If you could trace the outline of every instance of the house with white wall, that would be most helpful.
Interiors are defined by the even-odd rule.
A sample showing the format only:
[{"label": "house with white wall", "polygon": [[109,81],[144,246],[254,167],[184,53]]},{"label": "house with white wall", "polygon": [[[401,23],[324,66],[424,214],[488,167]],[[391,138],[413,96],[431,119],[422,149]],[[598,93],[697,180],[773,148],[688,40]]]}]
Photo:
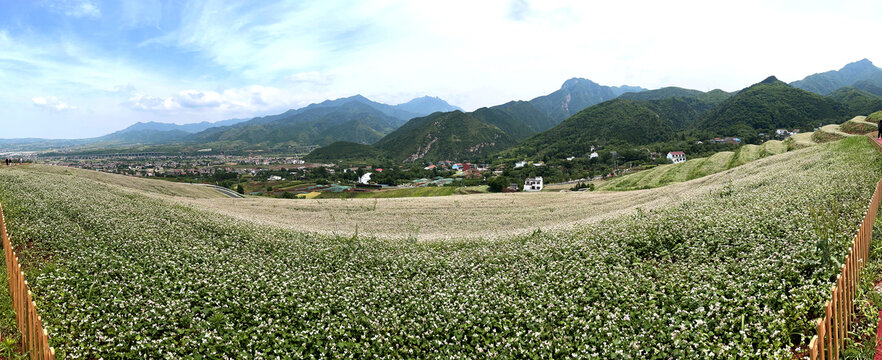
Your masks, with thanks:
[{"label": "house with white wall", "polygon": [[526,178],[524,185],[524,191],[541,191],[543,187],[543,179],[540,175],[539,177],[530,177]]},{"label": "house with white wall", "polygon": [[673,151],[675,152],[670,152],[667,154],[667,158],[671,160],[674,164],[684,162],[686,161],[686,157],[684,152],[680,151]]}]

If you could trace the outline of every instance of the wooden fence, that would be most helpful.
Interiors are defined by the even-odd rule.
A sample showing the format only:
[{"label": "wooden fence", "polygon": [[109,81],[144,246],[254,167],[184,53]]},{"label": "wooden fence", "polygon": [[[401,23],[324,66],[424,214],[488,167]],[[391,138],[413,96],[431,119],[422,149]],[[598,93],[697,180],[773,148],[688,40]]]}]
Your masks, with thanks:
[{"label": "wooden fence", "polygon": [[[840,359],[840,350],[844,348],[844,340],[848,335],[854,312],[854,297],[859,284],[860,275],[868,259],[874,222],[882,199],[882,179],[877,185],[857,234],[834,285],[831,290],[831,300],[826,302],[824,308],[825,314],[817,326],[817,335],[812,338],[809,345],[810,360],[823,359]],[[882,145],[873,138],[868,139],[882,153]]]},{"label": "wooden fence", "polygon": [[47,332],[43,329],[41,318],[37,312],[35,304],[32,300],[31,293],[25,280],[18,258],[11,245],[6,227],[5,218],[2,212],[2,205],[0,205],[0,236],[2,236],[2,245],[5,255],[9,289],[16,316],[16,324],[22,335],[21,342],[24,350],[28,352],[30,359],[37,360],[55,360],[55,350],[49,346],[49,338]]}]

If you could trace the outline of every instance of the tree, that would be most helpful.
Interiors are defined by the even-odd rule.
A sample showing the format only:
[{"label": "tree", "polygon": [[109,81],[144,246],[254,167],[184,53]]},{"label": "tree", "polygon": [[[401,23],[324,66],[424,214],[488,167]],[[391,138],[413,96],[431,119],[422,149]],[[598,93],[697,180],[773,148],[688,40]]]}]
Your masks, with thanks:
[{"label": "tree", "polygon": [[243,188],[242,184],[238,184],[236,191],[240,194],[244,194],[244,186]]},{"label": "tree", "polygon": [[500,192],[508,186],[508,178],[501,176],[496,177],[492,178],[488,181],[489,188],[487,189],[491,192]]}]

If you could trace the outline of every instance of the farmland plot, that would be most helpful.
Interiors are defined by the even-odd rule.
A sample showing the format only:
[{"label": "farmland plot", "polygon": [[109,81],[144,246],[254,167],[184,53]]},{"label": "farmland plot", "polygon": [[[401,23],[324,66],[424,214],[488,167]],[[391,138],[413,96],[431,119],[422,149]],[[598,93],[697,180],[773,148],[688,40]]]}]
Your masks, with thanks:
[{"label": "farmland plot", "polygon": [[[571,228],[493,239],[415,241],[402,234],[397,240],[313,235],[238,216],[229,208],[211,211],[214,201],[143,196],[86,178],[60,176],[31,167],[0,170],[0,196],[17,247],[25,259],[27,276],[55,347],[66,358],[379,358],[529,358],[781,358],[810,335],[837,264],[824,261],[811,220],[814,209],[822,209],[835,236],[827,247],[833,259],[841,259],[880,174],[878,156],[864,139],[848,139],[757,161],[732,170],[681,184],[682,197],[674,198],[669,187],[633,193],[632,197],[655,196],[657,204]],[[479,228],[485,220],[476,214],[462,224]],[[514,203],[510,215],[523,219],[524,203]],[[583,196],[579,201],[619,201],[623,199]],[[304,211],[340,211],[325,200],[329,210],[317,206]],[[500,207],[504,203],[487,195],[486,200]],[[574,204],[560,201],[557,212]],[[488,218],[491,227],[507,223]]]}]

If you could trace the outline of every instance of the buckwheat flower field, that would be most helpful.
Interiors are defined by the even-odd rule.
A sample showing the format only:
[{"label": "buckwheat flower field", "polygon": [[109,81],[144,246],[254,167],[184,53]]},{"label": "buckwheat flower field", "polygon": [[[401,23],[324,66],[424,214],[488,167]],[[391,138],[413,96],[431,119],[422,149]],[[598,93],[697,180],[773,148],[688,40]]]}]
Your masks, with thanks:
[{"label": "buckwheat flower field", "polygon": [[[787,358],[794,345],[807,342],[840,260],[856,230],[882,168],[877,152],[861,137],[778,155],[682,185],[688,196],[658,195],[671,187],[638,192],[633,196],[650,196],[657,202],[588,223],[491,239],[471,238],[358,237],[317,234],[236,215],[228,203],[213,211],[212,202],[196,202],[172,196],[158,196],[39,165],[0,170],[0,199],[44,322],[61,359],[158,358],[278,359],[293,358],[592,358],[614,359],[721,358]],[[825,245],[818,240],[816,214],[823,213],[822,225],[838,234]],[[491,216],[515,216],[526,222],[532,210],[521,205]],[[480,214],[472,213],[458,225],[486,229]],[[488,219],[489,229],[503,231],[508,220]]]}]

